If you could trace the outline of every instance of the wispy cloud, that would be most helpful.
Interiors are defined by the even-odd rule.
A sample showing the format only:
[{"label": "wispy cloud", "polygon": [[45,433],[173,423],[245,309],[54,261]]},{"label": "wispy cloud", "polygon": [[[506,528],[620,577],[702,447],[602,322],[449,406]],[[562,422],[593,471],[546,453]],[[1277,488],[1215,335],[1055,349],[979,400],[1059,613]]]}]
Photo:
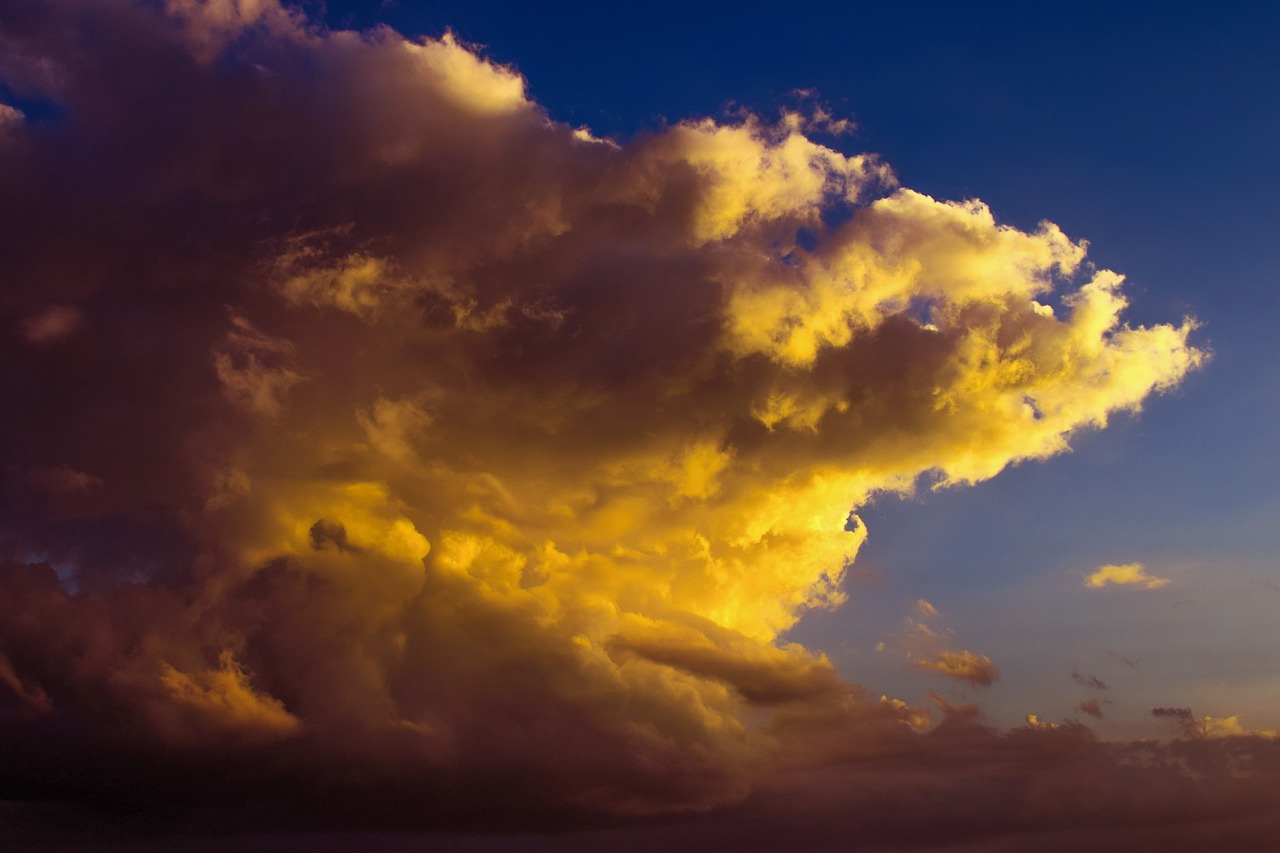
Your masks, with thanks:
[{"label": "wispy cloud", "polygon": [[1078,669],[1073,669],[1071,673],[1071,677],[1077,684],[1094,689],[1103,690],[1107,689],[1108,685],[1095,675],[1090,674],[1088,675],[1080,673]]},{"label": "wispy cloud", "polygon": [[1274,740],[1277,736],[1275,732],[1267,730],[1253,730],[1245,728],[1236,715],[1221,718],[1210,716],[1196,717],[1188,707],[1156,707],[1151,710],[1152,717],[1169,721],[1175,724],[1179,733],[1185,737],[1195,739],[1252,738]]},{"label": "wispy cloud", "polygon": [[988,656],[966,651],[944,651],[931,658],[919,660],[916,665],[967,682],[976,686],[988,686],[999,678],[999,670]]},{"label": "wispy cloud", "polygon": [[904,619],[902,631],[889,634],[876,647],[877,651],[901,654],[905,660],[915,667],[961,680],[975,686],[988,686],[999,678],[999,668],[985,655],[953,648],[955,641],[954,631],[941,624],[941,616],[936,606],[922,597],[914,602],[911,614]]}]

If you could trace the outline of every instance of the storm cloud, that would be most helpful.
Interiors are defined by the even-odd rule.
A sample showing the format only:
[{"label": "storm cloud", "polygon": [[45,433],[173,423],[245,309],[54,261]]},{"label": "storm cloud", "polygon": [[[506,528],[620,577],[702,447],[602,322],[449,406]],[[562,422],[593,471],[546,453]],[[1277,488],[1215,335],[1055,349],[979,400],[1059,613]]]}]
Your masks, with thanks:
[{"label": "storm cloud", "polygon": [[[619,142],[556,122],[527,96],[524,78],[451,35],[413,40],[388,29],[333,31],[272,0],[53,0],[0,4],[0,78],[15,98],[0,113],[0,271],[2,513],[0,517],[0,705],[6,798],[167,817],[223,811],[250,825],[415,828],[556,827],[740,808],[767,795],[814,810],[856,808],[868,837],[886,838],[911,809],[880,807],[907,787],[935,818],[920,838],[1094,820],[1111,826],[1196,801],[1205,815],[1254,816],[1259,796],[1196,800],[1211,778],[1252,793],[1276,781],[1273,742],[1243,730],[1142,748],[1102,744],[1078,723],[994,732],[972,708],[915,708],[843,680],[824,656],[779,639],[808,610],[842,603],[841,581],[867,534],[855,511],[876,493],[962,486],[1067,450],[1070,437],[1175,385],[1206,356],[1188,341],[1196,322],[1128,326],[1122,276],[1090,265],[1084,247],[1047,221],[1030,233],[1000,224],[980,201],[940,201],[901,186],[876,156],[843,154],[806,136],[822,115],[690,120]],[[918,665],[986,686],[998,672],[986,656],[946,650]],[[1024,812],[1002,825],[1001,797],[1031,779]]]}]

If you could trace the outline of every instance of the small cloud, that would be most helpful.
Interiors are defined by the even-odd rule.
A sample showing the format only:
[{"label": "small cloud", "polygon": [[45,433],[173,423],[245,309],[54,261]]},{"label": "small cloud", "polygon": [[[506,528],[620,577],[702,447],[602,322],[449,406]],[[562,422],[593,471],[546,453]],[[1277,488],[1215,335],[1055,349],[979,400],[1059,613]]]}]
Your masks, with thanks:
[{"label": "small cloud", "polygon": [[1111,649],[1106,649],[1106,654],[1117,662],[1129,668],[1136,668],[1138,665],[1138,661],[1129,657],[1118,651]]},{"label": "small cloud", "polygon": [[1090,588],[1099,588],[1112,584],[1153,589],[1167,585],[1170,581],[1166,578],[1147,574],[1142,563],[1135,562],[1121,565],[1109,564],[1103,565],[1085,578],[1084,585]]},{"label": "small cloud", "polygon": [[83,315],[77,308],[56,305],[48,307],[26,319],[22,324],[22,334],[29,343],[40,345],[51,344],[69,337],[82,323]]},{"label": "small cloud", "polygon": [[8,126],[21,124],[25,117],[22,111],[16,108],[6,104],[0,103],[0,130]]},{"label": "small cloud", "polygon": [[28,472],[25,479],[27,483],[49,493],[82,492],[104,484],[100,478],[82,471],[66,466],[50,468],[37,468]]},{"label": "small cloud", "polygon": [[948,718],[957,719],[976,720],[982,718],[982,713],[976,704],[971,703],[953,704],[940,694],[931,691],[926,694],[929,701],[943,713]]},{"label": "small cloud", "polygon": [[917,665],[970,683],[976,686],[988,686],[999,678],[999,670],[989,657],[965,650],[957,652],[943,651],[933,658],[918,661]]},{"label": "small cloud", "polygon": [[1040,732],[1050,732],[1069,731],[1074,727],[1069,723],[1054,723],[1040,719],[1037,714],[1029,714],[1025,717],[1028,729]]},{"label": "small cloud", "polygon": [[1101,710],[1099,700],[1092,698],[1088,698],[1080,702],[1077,706],[1077,710],[1082,713],[1096,718],[1100,718],[1104,715]]},{"label": "small cloud", "polygon": [[1171,719],[1179,721],[1189,721],[1193,719],[1192,711],[1188,708],[1176,707],[1154,707],[1151,712],[1152,716],[1158,718]]},{"label": "small cloud", "polygon": [[1073,668],[1071,675],[1072,680],[1081,685],[1093,689],[1104,690],[1108,688],[1107,684],[1097,677],[1093,675],[1085,675],[1079,672],[1079,670]]},{"label": "small cloud", "polygon": [[214,351],[214,368],[227,398],[239,407],[271,418],[278,417],[284,408],[284,400],[290,388],[303,378],[289,367],[294,347],[287,341],[261,332],[241,316],[232,316],[232,328],[226,336],[222,346]]},{"label": "small cloud", "polygon": [[921,669],[926,669],[968,682],[976,686],[987,686],[999,679],[999,670],[989,657],[966,650],[956,651],[949,647],[957,641],[953,631],[943,626],[935,626],[940,618],[939,610],[927,599],[919,598],[914,601],[910,614],[904,618],[904,632],[885,635],[888,642],[882,641],[876,644],[876,652],[892,650],[901,652],[908,662]]}]

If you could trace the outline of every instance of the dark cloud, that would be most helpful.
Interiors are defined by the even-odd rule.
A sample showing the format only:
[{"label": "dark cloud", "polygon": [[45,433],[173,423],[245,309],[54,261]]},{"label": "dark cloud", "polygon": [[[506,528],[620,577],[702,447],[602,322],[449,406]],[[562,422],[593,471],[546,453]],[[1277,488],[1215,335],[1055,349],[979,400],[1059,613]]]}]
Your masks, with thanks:
[{"label": "dark cloud", "polygon": [[988,686],[999,678],[999,668],[986,656],[967,651],[955,652],[945,651],[933,658],[917,661],[918,666],[968,682],[975,686]]}]

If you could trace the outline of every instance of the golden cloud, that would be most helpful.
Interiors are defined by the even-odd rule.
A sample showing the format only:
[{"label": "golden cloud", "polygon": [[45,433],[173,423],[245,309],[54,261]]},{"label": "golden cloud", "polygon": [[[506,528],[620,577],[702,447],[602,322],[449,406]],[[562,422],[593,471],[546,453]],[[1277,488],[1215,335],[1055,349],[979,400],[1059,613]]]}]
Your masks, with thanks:
[{"label": "golden cloud", "polygon": [[[44,145],[25,124],[12,127],[0,164],[14,179],[0,198],[14,231],[3,362],[25,372],[0,433],[6,466],[29,485],[7,492],[0,682],[20,699],[143,752],[165,743],[188,757],[225,749],[229,780],[269,765],[339,800],[363,779],[409,794],[502,780],[510,800],[624,815],[706,807],[742,798],[816,720],[835,727],[848,751],[919,736],[921,712],[842,683],[825,657],[778,639],[810,609],[839,606],[842,579],[867,535],[853,512],[877,493],[979,482],[1018,462],[1067,451],[1070,436],[1175,385],[1206,358],[1188,339],[1196,324],[1126,325],[1121,275],[1088,266],[1084,247],[1047,222],[1029,233],[1001,224],[980,201],[943,201],[900,187],[875,156],[843,154],[808,139],[797,120],[690,121],[619,144],[555,123],[527,96],[523,78],[449,35],[412,42],[389,30],[329,32],[271,0],[58,2],[5,33],[8,81],[63,101],[74,119],[40,132],[77,139],[76,145]],[[986,685],[997,671],[985,655],[939,649],[919,666]],[[86,472],[71,509],[48,498],[47,472]],[[67,151],[94,151],[94,179],[73,184]]]},{"label": "golden cloud", "polygon": [[1110,585],[1133,586],[1148,589],[1155,589],[1167,585],[1170,581],[1166,578],[1147,574],[1143,563],[1109,564],[1101,566],[1085,578],[1084,585],[1089,588],[1100,588]]}]

